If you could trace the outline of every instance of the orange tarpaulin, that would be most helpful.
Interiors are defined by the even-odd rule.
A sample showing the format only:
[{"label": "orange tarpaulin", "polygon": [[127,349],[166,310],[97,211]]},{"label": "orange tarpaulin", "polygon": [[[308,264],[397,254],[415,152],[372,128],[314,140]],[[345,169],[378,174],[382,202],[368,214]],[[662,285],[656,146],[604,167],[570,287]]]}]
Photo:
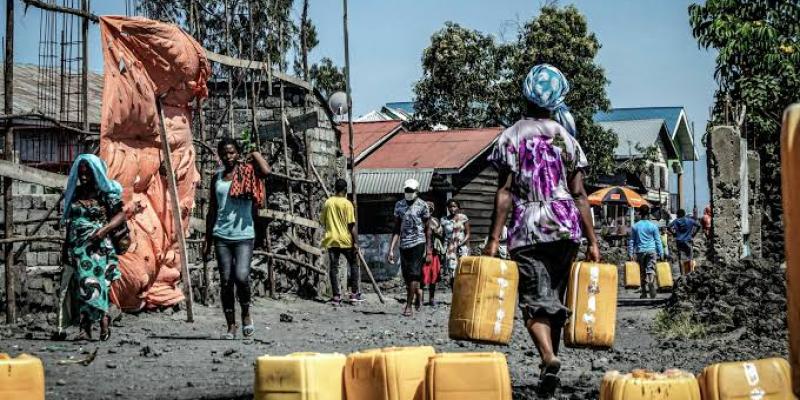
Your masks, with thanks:
[{"label": "orange tarpaulin", "polygon": [[[190,101],[207,96],[206,82],[210,68],[201,45],[176,26],[146,19],[115,16],[100,17],[101,39],[104,56],[104,83],[101,120],[100,157],[108,163],[108,176],[118,181],[124,188],[123,196],[133,243],[128,252],[120,257],[121,278],[112,285],[111,300],[123,310],[136,310],[177,304],[184,298],[178,284],[180,277],[180,262],[166,177],[158,173],[163,162],[156,99],[162,98],[165,120],[184,228],[188,230],[189,211],[194,207],[195,186],[201,178],[195,166],[195,154],[192,142]],[[144,208],[136,212],[138,205]]]}]

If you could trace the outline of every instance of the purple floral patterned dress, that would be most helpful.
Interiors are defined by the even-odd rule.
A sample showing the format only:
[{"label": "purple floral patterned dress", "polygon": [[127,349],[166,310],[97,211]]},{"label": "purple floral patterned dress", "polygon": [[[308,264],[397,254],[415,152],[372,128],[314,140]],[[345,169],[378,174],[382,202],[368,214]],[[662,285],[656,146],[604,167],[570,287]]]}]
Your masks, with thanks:
[{"label": "purple floral patterned dress", "polygon": [[553,242],[563,240],[579,241],[581,236],[580,215],[568,187],[567,178],[575,171],[586,167],[588,163],[579,143],[557,122],[547,119],[522,119],[502,133],[490,158],[490,162],[499,170],[508,171],[512,176],[513,212],[509,227],[509,246],[511,250],[540,243]]}]

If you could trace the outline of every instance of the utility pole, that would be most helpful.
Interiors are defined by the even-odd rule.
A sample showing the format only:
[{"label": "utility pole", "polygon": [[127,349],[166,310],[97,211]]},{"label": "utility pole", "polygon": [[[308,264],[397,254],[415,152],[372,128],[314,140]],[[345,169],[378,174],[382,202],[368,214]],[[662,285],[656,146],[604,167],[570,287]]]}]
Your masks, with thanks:
[{"label": "utility pole", "polygon": [[[8,116],[13,115],[13,85],[14,51],[14,0],[6,0],[6,21],[4,67],[4,113]],[[14,286],[15,280],[13,265],[13,242],[5,245],[4,251],[5,259],[6,318],[6,322],[11,324],[16,322],[16,313],[15,290]],[[4,214],[5,220],[4,235],[7,240],[13,237],[13,181],[9,178],[3,178],[4,198]],[[6,119],[4,157],[7,161],[13,161],[13,134],[12,119]]]},{"label": "utility pole", "polygon": [[693,189],[693,213],[696,219],[698,217],[697,196],[696,164],[696,142],[695,125],[693,121],[691,125],[692,133],[692,137],[693,145],[692,152],[693,150],[692,159],[692,167]]},{"label": "utility pole", "polygon": [[357,219],[358,214],[357,201],[357,191],[354,156],[354,144],[352,114],[351,79],[351,71],[349,59],[349,46],[348,23],[348,4],[347,0],[343,0],[343,22],[344,40],[345,62],[346,91],[347,103],[348,125],[349,148],[350,154],[349,160],[351,179],[352,200],[354,207],[354,211]]}]

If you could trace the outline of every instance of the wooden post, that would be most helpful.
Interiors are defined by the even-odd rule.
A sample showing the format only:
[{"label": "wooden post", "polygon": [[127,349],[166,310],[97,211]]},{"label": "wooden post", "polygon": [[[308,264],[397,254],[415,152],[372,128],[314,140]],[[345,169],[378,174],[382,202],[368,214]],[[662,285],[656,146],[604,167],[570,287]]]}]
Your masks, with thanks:
[{"label": "wooden post", "polygon": [[792,368],[794,394],[800,396],[800,247],[798,243],[800,239],[800,192],[796,189],[800,180],[800,104],[796,104],[789,107],[784,114],[781,141],[781,162],[782,196],[785,227],[785,240],[786,272],[787,286],[786,290],[788,311],[787,318],[789,333],[790,361]]},{"label": "wooden post", "polygon": [[[89,31],[89,18],[82,18],[82,65],[81,88],[81,101],[83,108],[81,114],[83,130],[85,131],[89,131],[88,109],[88,75],[89,71],[88,67],[89,53],[88,49]],[[84,13],[89,14],[90,4],[89,5],[90,0],[82,0],[81,4],[81,8]]]},{"label": "wooden post", "polygon": [[[273,256],[268,256],[268,260],[269,290],[270,298],[276,299],[275,291],[276,287],[275,281],[274,260]],[[268,221],[266,229],[266,236],[267,248],[272,252],[271,231]]]},{"label": "wooden post", "polygon": [[303,67],[303,80],[309,81],[308,53],[307,40],[308,8],[309,4],[309,0],[303,0],[303,5],[301,17],[301,25],[300,29],[301,41],[302,69]]},{"label": "wooden post", "polygon": [[[228,124],[228,137],[235,138],[234,129],[233,102],[233,81],[234,69],[231,67],[228,68],[228,95],[227,102]],[[226,56],[231,54],[230,47],[230,9],[228,0],[224,0],[225,31]]]},{"label": "wooden post", "polygon": [[171,152],[166,132],[166,127],[162,103],[160,97],[156,102],[158,110],[161,129],[161,134],[162,148],[165,166],[173,216],[173,220],[176,238],[179,246],[179,255],[181,262],[181,274],[184,281],[184,287],[187,310],[187,322],[193,322],[193,297],[191,281],[188,265],[187,250],[185,234],[182,225],[182,217],[178,197],[177,184],[171,160]]},{"label": "wooden post", "polygon": [[[355,165],[354,142],[352,115],[351,77],[351,72],[349,58],[348,10],[348,4],[347,0],[343,0],[343,22],[344,40],[345,62],[346,91],[347,103],[348,125],[349,151],[350,154],[349,159],[351,182],[352,200],[357,221],[358,219],[357,186],[356,180]],[[381,304],[385,302],[381,292],[378,287],[374,279],[370,269],[363,257],[359,251],[358,258],[362,263],[371,281],[372,285],[379,297]]]},{"label": "wooden post", "polygon": [[356,217],[358,220],[357,193],[356,176],[355,171],[354,139],[353,134],[352,111],[351,82],[350,76],[351,72],[349,58],[349,46],[348,23],[348,5],[347,0],[343,0],[343,6],[344,10],[343,17],[344,42],[345,60],[346,93],[347,101],[348,127],[349,147],[350,155],[349,159],[351,180],[352,200]]},{"label": "wooden post", "polygon": [[[4,74],[4,114],[13,115],[13,88],[14,48],[14,0],[6,0],[6,31]],[[13,268],[13,244],[7,244],[5,248],[5,279],[6,301],[6,322],[10,324],[16,322],[16,306],[14,288],[15,276]],[[5,238],[10,239],[13,235],[13,181],[9,178],[3,178],[4,196]],[[5,147],[4,151],[6,160],[13,162],[13,135],[12,120],[7,118],[6,123]]]}]

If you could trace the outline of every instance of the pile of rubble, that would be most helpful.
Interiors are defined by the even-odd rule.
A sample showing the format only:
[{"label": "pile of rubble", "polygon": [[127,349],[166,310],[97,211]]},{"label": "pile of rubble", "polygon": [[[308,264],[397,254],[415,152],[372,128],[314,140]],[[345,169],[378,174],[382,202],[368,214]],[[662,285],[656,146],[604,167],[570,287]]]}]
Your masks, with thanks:
[{"label": "pile of rubble", "polygon": [[694,272],[677,280],[670,306],[667,311],[673,315],[688,312],[693,314],[696,320],[704,325],[709,334],[719,334],[742,330],[742,334],[755,340],[771,339],[785,341],[786,323],[786,306],[785,273],[778,262],[764,259],[748,260],[724,264],[703,264]]}]

